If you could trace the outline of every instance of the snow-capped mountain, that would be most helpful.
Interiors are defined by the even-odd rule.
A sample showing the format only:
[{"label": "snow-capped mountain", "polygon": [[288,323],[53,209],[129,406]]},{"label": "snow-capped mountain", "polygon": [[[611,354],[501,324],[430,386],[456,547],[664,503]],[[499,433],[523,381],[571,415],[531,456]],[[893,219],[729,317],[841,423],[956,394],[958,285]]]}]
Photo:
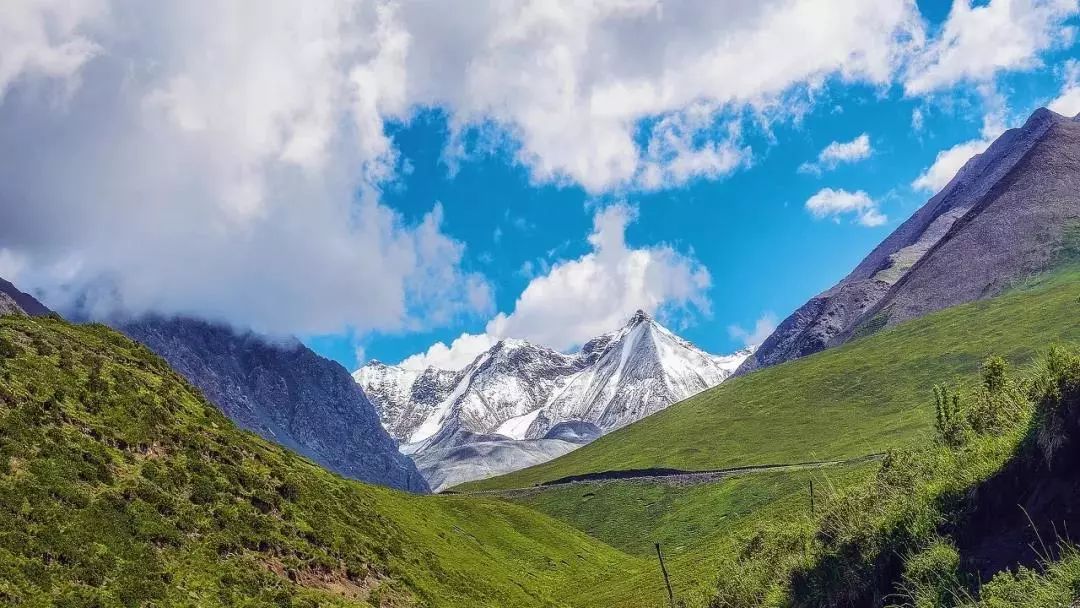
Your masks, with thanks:
[{"label": "snow-capped mountain", "polygon": [[640,310],[622,328],[589,341],[575,354],[565,354],[520,340],[502,340],[477,358],[461,371],[430,369],[418,372],[372,361],[353,375],[375,405],[386,429],[410,451],[417,452],[460,442],[463,432],[474,442],[477,435],[491,439],[540,440],[557,424],[570,421],[592,423],[605,433],[631,423],[725,380],[751,352],[745,351],[727,356],[715,356],[704,352],[669,331]]}]

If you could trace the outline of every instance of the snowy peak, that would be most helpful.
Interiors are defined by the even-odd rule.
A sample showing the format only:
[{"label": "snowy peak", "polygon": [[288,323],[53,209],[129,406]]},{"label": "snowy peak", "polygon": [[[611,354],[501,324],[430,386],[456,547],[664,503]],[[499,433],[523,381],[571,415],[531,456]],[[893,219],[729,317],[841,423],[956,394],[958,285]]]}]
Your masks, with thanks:
[{"label": "snowy peak", "polygon": [[635,421],[725,380],[749,353],[718,356],[705,353],[663,327],[640,309],[620,329],[587,341],[576,354],[566,354],[522,340],[502,339],[461,371],[435,370],[416,372],[372,361],[353,375],[376,406],[385,427],[394,437],[420,451],[445,446],[456,434],[499,435],[512,439],[541,439],[558,424],[570,422],[594,425],[605,433]]},{"label": "snowy peak", "polygon": [[652,320],[650,316],[647,313],[640,309],[638,309],[631,317],[627,323],[627,327],[634,327],[643,323],[651,322]]}]

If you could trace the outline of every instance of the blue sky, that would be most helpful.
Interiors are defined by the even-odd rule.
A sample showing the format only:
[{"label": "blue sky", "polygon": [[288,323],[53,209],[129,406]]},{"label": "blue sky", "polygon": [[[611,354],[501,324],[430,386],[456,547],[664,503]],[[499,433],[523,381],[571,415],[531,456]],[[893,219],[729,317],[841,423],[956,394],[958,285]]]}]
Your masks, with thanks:
[{"label": "blue sky", "polygon": [[103,0],[66,6],[44,1],[19,3],[0,34],[0,272],[56,309],[104,317],[152,313],[193,315],[271,336],[293,335],[351,369],[364,360],[460,366],[500,337],[519,337],[564,350],[617,326],[642,307],[705,350],[724,354],[762,337],[772,324],[839,279],[950,177],[964,161],[1042,104],[1072,115],[1080,111],[1080,0],[761,0],[468,1],[462,4],[353,0],[337,3],[164,1],[151,5]]},{"label": "blue sky", "polygon": [[[492,280],[496,310],[509,311],[531,278],[521,271],[523,263],[572,259],[587,252],[591,220],[597,206],[624,201],[636,207],[640,218],[626,230],[631,247],[665,242],[684,252],[689,252],[710,271],[709,313],[699,312],[674,324],[681,335],[709,352],[726,353],[742,348],[745,340],[728,329],[734,324],[750,331],[763,315],[779,319],[844,276],[878,243],[932,195],[911,185],[941,151],[980,137],[985,114],[994,110],[974,87],[962,87],[941,99],[908,98],[900,85],[885,88],[832,81],[815,94],[814,106],[801,120],[773,125],[770,134],[750,131],[745,139],[754,149],[753,166],[718,179],[695,179],[684,185],[654,192],[623,192],[611,195],[593,195],[576,185],[532,184],[527,170],[506,153],[488,154],[464,164],[451,176],[441,157],[447,134],[446,116],[438,112],[423,113],[395,129],[394,138],[413,171],[384,197],[387,203],[416,218],[429,209],[432,200],[441,202],[446,213],[445,232],[467,245],[467,264]],[[487,318],[478,315],[428,332],[375,333],[360,339],[350,335],[310,337],[306,341],[318,351],[354,369],[358,341],[364,357],[395,363],[440,341],[448,344],[461,333],[482,333]],[[1030,111],[1056,98],[1062,89],[1061,65],[1078,55],[1075,46],[1042,55],[1044,67],[999,76],[995,82],[1009,127],[1017,126]],[[807,199],[823,187],[868,192],[889,220],[880,226],[864,227],[849,217],[817,220],[803,207]],[[816,175],[798,172],[799,165],[812,160],[832,141],[851,141],[866,132],[874,149],[869,158]],[[948,14],[949,2],[919,2],[922,14],[937,27]],[[914,130],[911,116],[917,110],[924,115],[922,129]]]}]

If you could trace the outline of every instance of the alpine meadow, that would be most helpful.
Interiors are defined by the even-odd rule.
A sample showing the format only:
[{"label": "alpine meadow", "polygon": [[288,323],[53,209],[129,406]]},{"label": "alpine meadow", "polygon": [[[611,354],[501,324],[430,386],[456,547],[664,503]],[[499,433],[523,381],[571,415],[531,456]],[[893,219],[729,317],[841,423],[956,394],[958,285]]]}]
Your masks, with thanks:
[{"label": "alpine meadow", "polygon": [[729,608],[1060,608],[1080,606],[1080,71],[1080,0],[655,0],[427,2],[408,0],[154,2],[15,0],[0,13],[0,605],[48,608],[254,607]]}]

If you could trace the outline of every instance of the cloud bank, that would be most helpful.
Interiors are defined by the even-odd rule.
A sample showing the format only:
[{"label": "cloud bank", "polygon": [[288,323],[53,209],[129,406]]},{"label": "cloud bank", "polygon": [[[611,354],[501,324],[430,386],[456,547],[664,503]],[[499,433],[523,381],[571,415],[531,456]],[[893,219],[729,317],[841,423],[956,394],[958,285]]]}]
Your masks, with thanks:
[{"label": "cloud bank", "polygon": [[[753,164],[753,152],[743,139],[744,127],[797,118],[829,82],[901,85],[912,96],[1038,65],[1040,53],[1070,41],[1076,1],[995,0],[984,7],[958,3],[941,31],[929,34],[914,0],[843,0],[527,2],[395,3],[372,0],[329,2],[161,2],[25,0],[0,8],[0,262],[23,286],[42,291],[53,306],[80,303],[94,311],[181,312],[231,321],[269,332],[404,330],[445,323],[459,315],[490,314],[490,290],[483,277],[469,270],[463,244],[444,234],[440,208],[409,219],[380,203],[380,190],[403,166],[387,127],[407,123],[419,109],[443,109],[451,129],[444,156],[451,166],[483,152],[468,147],[469,134],[485,133],[538,183],[569,184],[597,194],[672,188],[696,179],[716,179]],[[505,319],[505,331],[526,331],[536,291],[524,294],[520,312]],[[865,225],[880,219],[865,205],[856,218]]]}]

